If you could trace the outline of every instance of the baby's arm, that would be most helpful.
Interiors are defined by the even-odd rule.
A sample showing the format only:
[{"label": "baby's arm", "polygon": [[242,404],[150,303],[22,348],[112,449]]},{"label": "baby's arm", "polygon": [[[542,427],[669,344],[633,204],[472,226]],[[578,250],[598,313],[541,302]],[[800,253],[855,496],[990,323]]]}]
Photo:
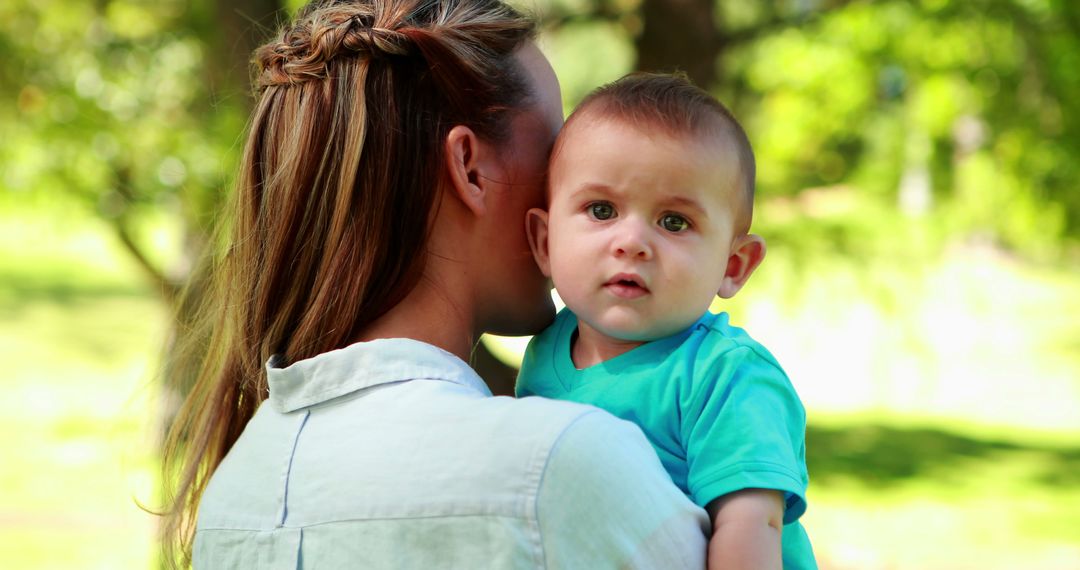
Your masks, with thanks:
[{"label": "baby's arm", "polygon": [[721,496],[707,504],[707,511],[713,524],[713,531],[708,546],[707,570],[749,569],[756,570],[782,570],[781,540],[784,506],[782,495],[779,491],[762,489],[744,489]]}]

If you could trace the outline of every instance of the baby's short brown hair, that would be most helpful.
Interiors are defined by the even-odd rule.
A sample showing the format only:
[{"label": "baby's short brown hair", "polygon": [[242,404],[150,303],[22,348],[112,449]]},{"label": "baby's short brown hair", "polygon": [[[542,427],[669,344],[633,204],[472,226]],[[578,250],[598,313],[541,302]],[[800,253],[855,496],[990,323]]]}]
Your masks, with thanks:
[{"label": "baby's short brown hair", "polygon": [[659,74],[638,72],[627,75],[592,92],[578,106],[567,120],[564,130],[568,130],[574,122],[584,116],[612,118],[625,121],[633,125],[656,128],[673,137],[690,137],[705,141],[727,138],[733,142],[737,151],[743,200],[736,202],[739,207],[735,217],[737,230],[745,234],[749,229],[752,216],[756,166],[751,144],[744,130],[729,110],[711,94],[693,84],[684,74]]}]

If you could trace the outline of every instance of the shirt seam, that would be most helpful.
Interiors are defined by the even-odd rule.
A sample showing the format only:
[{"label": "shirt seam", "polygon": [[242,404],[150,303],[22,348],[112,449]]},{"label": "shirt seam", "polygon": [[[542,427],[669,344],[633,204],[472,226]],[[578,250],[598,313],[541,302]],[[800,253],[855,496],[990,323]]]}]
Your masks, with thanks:
[{"label": "shirt seam", "polygon": [[[708,350],[711,358],[710,363],[704,365],[704,371],[700,372],[696,369],[701,360],[696,354],[702,349],[698,346],[691,363],[690,409],[703,410],[710,400],[718,397],[724,400],[723,407],[734,405],[728,399],[735,386],[736,373],[721,386],[717,379],[724,375],[715,373],[715,366],[729,359],[731,354],[738,350],[748,351],[772,372],[764,377],[776,380],[778,374],[785,392],[793,395],[796,403],[795,409],[805,425],[805,411],[792,386],[790,379],[782,367],[771,358],[756,349],[760,344],[750,339],[748,343],[724,336],[735,345],[718,351],[715,346]],[[801,481],[805,479],[797,470],[792,470],[787,464],[758,460],[741,461],[720,470],[714,479],[719,479],[729,476],[729,473],[741,469],[742,465],[759,465],[773,466],[778,469],[750,469],[754,471],[773,471]],[[679,425],[679,440],[684,448],[684,453],[689,454],[685,448],[691,438],[687,434],[687,430],[692,430],[701,425],[703,420],[700,413],[687,427],[687,419],[684,413],[684,405],[677,406]],[[709,330],[722,335],[722,331],[711,325],[702,325]],[[714,390],[704,389],[710,387],[721,387],[722,393],[717,395]],[[735,369],[742,369],[746,367],[746,363],[740,362]],[[710,427],[716,425],[716,418],[712,418],[708,423]],[[786,421],[782,423],[786,427],[790,425]],[[752,386],[756,391],[761,387]],[[716,481],[709,480],[706,485]]]},{"label": "shirt seam", "polygon": [[553,456],[554,456],[562,441],[571,428],[585,417],[598,412],[598,410],[589,410],[577,416],[564,427],[547,452],[543,467],[536,488],[536,492],[533,498],[533,518],[537,531],[539,558],[539,568],[547,568],[546,555],[546,550],[544,544],[544,530],[540,523],[539,510],[540,496],[544,481]]},{"label": "shirt seam", "polygon": [[733,346],[722,349],[715,353],[716,357],[720,358],[738,349],[744,349],[748,350],[770,367],[775,369],[786,379],[790,382],[790,378],[780,365],[776,362],[774,357],[765,349],[763,345],[752,338],[743,338],[728,336],[723,329],[718,327],[713,323],[698,323],[698,326],[704,328],[708,332],[715,333],[725,340],[730,342]]},{"label": "shirt seam", "polygon": [[200,526],[199,531],[229,531],[268,532],[278,528],[291,529],[300,529],[344,523],[356,523],[411,520],[416,519],[463,518],[485,517],[505,519],[529,520],[529,516],[485,513],[471,513],[467,514],[442,514],[430,515],[384,516],[369,518],[345,518],[295,525],[284,524],[271,528],[257,528],[253,526],[229,526],[223,523]]},{"label": "shirt seam", "polygon": [[328,402],[335,399],[351,395],[363,390],[377,386],[397,384],[416,380],[425,381],[442,381],[472,389],[473,387],[463,381],[447,378],[422,376],[380,381],[350,388],[337,393],[342,387],[328,388],[310,395],[300,400],[300,404],[284,399],[279,401],[280,405],[278,409],[286,413],[290,413]]},{"label": "shirt seam", "polygon": [[[273,356],[263,365],[267,376],[272,407],[281,412],[289,413],[362,390],[370,386],[392,384],[413,379],[446,381],[479,391],[483,395],[491,395],[482,379],[460,358],[434,345],[410,338],[393,338],[354,343],[346,347],[329,351],[295,362],[285,367],[275,366],[280,359]],[[379,365],[373,356],[391,354],[393,361],[404,355],[407,364],[392,366]],[[365,362],[373,367],[356,376],[358,362]],[[331,385],[321,376],[329,371],[337,380]],[[307,393],[304,384],[311,384],[315,391]]]},{"label": "shirt seam", "polygon": [[310,416],[310,411],[305,411],[294,436],[284,476],[284,487],[282,497],[282,505],[280,515],[276,526],[279,528],[283,527],[288,515],[288,505],[289,485],[291,478],[291,472],[300,436]]},{"label": "shirt seam", "polygon": [[[778,489],[771,486],[759,487],[752,485],[740,488],[761,488],[782,491],[798,498],[796,503],[801,502],[804,506],[806,502],[806,483],[804,478],[782,465],[769,462],[762,462],[743,462],[723,470],[718,474],[699,484],[695,484],[691,490],[691,497],[695,497],[694,502],[697,502],[696,496],[704,489],[733,478],[742,473],[768,473],[784,477],[794,484],[793,489]],[[758,466],[751,468],[739,468],[739,466],[748,464]],[[785,499],[785,513],[792,505]],[[724,494],[709,498],[708,503]],[[739,489],[732,489],[731,493]]]},{"label": "shirt seam", "polygon": [[798,469],[792,469],[786,464],[772,461],[757,459],[751,459],[737,462],[729,465],[717,471],[713,477],[718,478],[728,475],[729,472],[744,471],[778,471],[793,476],[797,479],[801,478],[798,474]]},{"label": "shirt seam", "polygon": [[799,482],[801,488],[805,489],[802,476],[798,472],[794,471],[782,464],[764,461],[747,461],[737,463],[720,470],[703,480],[703,482],[695,483],[694,487],[699,489],[729,478],[733,475],[744,472],[757,473],[773,473],[785,476],[790,478],[795,482]]}]

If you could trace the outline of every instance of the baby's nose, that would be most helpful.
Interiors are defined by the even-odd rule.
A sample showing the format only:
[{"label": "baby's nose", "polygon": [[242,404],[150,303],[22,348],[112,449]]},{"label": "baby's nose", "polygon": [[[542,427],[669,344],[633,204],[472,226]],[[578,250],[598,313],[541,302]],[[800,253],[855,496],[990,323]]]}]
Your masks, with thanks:
[{"label": "baby's nose", "polygon": [[648,234],[648,229],[643,227],[642,223],[628,221],[623,224],[614,243],[614,254],[618,257],[632,257],[640,259],[647,259],[651,258],[653,253]]}]

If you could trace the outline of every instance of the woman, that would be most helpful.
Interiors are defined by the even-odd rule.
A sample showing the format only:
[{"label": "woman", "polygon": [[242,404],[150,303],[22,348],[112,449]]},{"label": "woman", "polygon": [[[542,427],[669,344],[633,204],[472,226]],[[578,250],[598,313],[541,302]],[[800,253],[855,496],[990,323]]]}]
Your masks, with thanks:
[{"label": "woman", "polygon": [[256,51],[258,97],[238,179],[229,242],[217,271],[210,355],[173,428],[164,470],[176,478],[166,522],[166,545],[177,548],[199,568],[404,567],[671,567],[702,566],[705,516],[671,484],[639,430],[595,409],[559,402],[495,398],[465,362],[480,333],[528,334],[544,326],[553,316],[545,282],[532,262],[524,233],[524,212],[541,204],[547,155],[562,118],[558,84],[547,61],[531,41],[533,23],[497,0],[327,0],[306,6],[278,38]]}]

